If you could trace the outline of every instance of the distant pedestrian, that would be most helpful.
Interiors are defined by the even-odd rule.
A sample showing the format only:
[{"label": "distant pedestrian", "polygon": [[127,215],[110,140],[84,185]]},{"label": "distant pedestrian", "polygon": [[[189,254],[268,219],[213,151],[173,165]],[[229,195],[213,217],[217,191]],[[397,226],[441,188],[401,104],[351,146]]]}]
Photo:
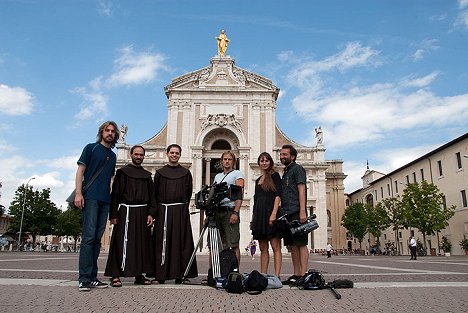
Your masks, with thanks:
[{"label": "distant pedestrian", "polygon": [[409,246],[411,254],[411,256],[410,260],[416,260],[416,259],[417,253],[416,255],[417,247],[417,242],[412,235],[411,237],[410,235],[409,240]]},{"label": "distant pedestrian", "polygon": [[331,258],[331,252],[333,248],[331,244],[329,243],[327,243],[326,248],[327,258]]},{"label": "distant pedestrian", "polygon": [[255,259],[255,255],[257,246],[256,241],[252,239],[250,243],[249,244],[250,255],[251,255],[253,261]]}]

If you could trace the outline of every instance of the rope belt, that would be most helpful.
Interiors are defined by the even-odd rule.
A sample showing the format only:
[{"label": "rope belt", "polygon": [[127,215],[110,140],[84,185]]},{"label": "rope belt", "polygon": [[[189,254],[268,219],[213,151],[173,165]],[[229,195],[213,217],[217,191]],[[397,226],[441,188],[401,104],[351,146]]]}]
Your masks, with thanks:
[{"label": "rope belt", "polygon": [[122,271],[126,270],[125,269],[127,251],[128,233],[129,218],[130,208],[142,207],[146,207],[147,205],[148,204],[131,205],[120,203],[119,206],[119,210],[120,208],[121,207],[125,207],[126,211],[126,215],[125,228],[124,235],[123,250],[123,254],[121,266]]},{"label": "rope belt", "polygon": [[171,204],[160,203],[161,206],[162,204],[165,208],[164,211],[164,217],[163,236],[162,256],[161,262],[161,266],[163,266],[165,262],[166,249],[167,229],[167,208],[171,206],[181,205],[185,205],[187,203],[169,203]]}]

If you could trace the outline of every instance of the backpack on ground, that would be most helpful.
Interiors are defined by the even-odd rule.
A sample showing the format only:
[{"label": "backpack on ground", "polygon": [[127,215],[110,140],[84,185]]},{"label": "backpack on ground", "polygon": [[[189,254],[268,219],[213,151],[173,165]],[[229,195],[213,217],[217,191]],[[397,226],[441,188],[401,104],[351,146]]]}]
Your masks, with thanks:
[{"label": "backpack on ground", "polygon": [[227,278],[223,281],[223,285],[224,289],[226,289],[228,293],[233,293],[240,294],[244,292],[244,287],[243,283],[244,283],[243,275],[236,271],[228,274]]},{"label": "backpack on ground", "polygon": [[262,291],[266,289],[268,285],[268,279],[262,274],[256,270],[253,270],[250,274],[246,275],[245,274],[246,278],[244,280],[244,289],[247,293],[252,294],[258,294],[262,293]]},{"label": "backpack on ground", "polygon": [[327,285],[324,278],[320,272],[316,270],[312,269],[308,269],[310,270],[300,278],[295,281],[297,282],[292,283],[291,286],[297,287],[300,289],[309,290],[322,289],[327,288]]},{"label": "backpack on ground", "polygon": [[[238,263],[236,255],[233,249],[229,248],[226,248],[219,253],[220,271],[221,278],[227,278],[230,273],[236,271],[238,267]],[[209,268],[208,273],[208,277],[207,281],[209,286],[216,286],[217,284],[215,277],[213,276],[213,272],[212,268]]]},{"label": "backpack on ground", "polygon": [[235,272],[238,267],[238,263],[236,255],[233,249],[229,248],[222,250],[219,255],[221,277],[228,277],[229,273]]}]

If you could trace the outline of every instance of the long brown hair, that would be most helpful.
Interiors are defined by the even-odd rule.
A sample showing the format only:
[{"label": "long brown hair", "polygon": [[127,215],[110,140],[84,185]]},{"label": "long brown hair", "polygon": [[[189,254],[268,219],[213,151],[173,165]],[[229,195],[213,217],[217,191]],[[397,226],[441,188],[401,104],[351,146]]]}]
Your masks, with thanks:
[{"label": "long brown hair", "polygon": [[277,191],[275,184],[272,178],[272,174],[276,172],[274,168],[274,162],[270,154],[266,152],[262,152],[259,156],[257,162],[258,165],[260,165],[260,160],[263,158],[269,160],[270,164],[268,168],[265,171],[263,175],[263,183],[260,185],[263,190],[269,192],[273,192]]},{"label": "long brown hair", "polygon": [[110,144],[111,148],[114,148],[119,138],[120,134],[119,128],[118,128],[117,124],[113,121],[106,121],[108,122],[104,122],[99,128],[96,138],[96,142],[101,142],[103,138],[103,132],[106,127],[110,125],[111,125],[114,127],[115,131],[115,135],[114,139]]}]

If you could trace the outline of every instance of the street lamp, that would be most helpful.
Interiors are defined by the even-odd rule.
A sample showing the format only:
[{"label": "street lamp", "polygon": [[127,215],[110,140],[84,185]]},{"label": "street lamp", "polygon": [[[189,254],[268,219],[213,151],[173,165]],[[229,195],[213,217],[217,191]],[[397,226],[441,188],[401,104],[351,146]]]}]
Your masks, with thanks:
[{"label": "street lamp", "polygon": [[26,196],[26,192],[29,184],[31,180],[35,179],[35,177],[31,177],[25,186],[23,198],[22,213],[21,217],[20,226],[18,237],[18,251],[20,251],[20,250],[21,244],[20,246],[21,241],[21,237],[23,221],[25,208]]}]

